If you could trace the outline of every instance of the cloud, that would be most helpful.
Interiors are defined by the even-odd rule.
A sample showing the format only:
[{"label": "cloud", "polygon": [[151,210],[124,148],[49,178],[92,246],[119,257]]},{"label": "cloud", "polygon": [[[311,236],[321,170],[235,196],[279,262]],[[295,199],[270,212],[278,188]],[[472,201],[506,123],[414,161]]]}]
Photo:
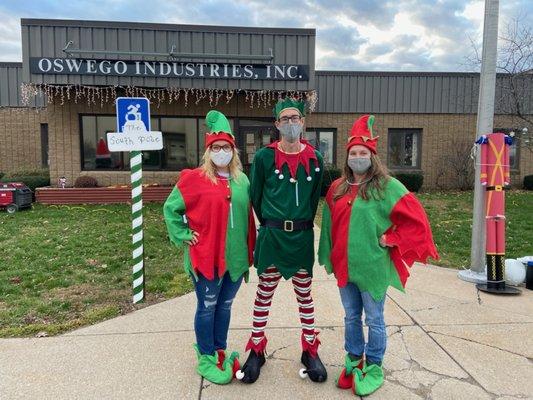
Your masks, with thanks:
[{"label": "cloud", "polygon": [[319,29],[317,31],[317,45],[321,47],[324,50],[331,51],[337,54],[356,54],[359,50],[360,45],[367,42],[367,40],[361,37],[355,28],[342,26],[336,26],[331,28]]}]

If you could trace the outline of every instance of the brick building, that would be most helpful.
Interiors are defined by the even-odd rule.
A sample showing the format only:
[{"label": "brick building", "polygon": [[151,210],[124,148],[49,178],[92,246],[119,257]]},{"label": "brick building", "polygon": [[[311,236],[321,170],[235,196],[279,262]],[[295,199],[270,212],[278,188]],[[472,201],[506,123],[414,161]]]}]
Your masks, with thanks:
[{"label": "brick building", "polygon": [[[315,70],[315,29],[254,28],[83,21],[22,19],[23,63],[0,63],[0,172],[49,166],[52,184],[63,175],[71,185],[79,175],[92,175],[102,186],[129,183],[128,153],[112,153],[110,161],[103,166],[96,158],[98,142],[116,129],[114,97],[128,95],[147,96],[151,99],[152,129],[163,131],[165,146],[162,151],[143,154],[144,182],[167,184],[173,182],[181,169],[198,165],[203,151],[204,115],[213,107],[230,117],[244,164],[249,164],[256,150],[276,137],[271,111],[272,105],[279,96],[291,95],[307,99],[312,110],[306,119],[306,137],[322,152],[327,163],[341,167],[344,161],[344,144],[353,121],[364,112],[376,115],[375,132],[380,136],[378,152],[391,171],[423,173],[425,189],[456,187],[461,179],[453,166],[464,162],[475,136],[479,75],[472,73],[354,72]],[[495,128],[518,132],[524,128],[533,129],[505,108],[505,85],[497,84]],[[513,184],[520,184],[524,176],[533,173],[533,153],[516,145],[510,150]],[[526,89],[525,111],[533,115],[533,91]],[[498,83],[505,82],[506,76],[497,76]],[[531,80],[524,83],[532,88]]]}]

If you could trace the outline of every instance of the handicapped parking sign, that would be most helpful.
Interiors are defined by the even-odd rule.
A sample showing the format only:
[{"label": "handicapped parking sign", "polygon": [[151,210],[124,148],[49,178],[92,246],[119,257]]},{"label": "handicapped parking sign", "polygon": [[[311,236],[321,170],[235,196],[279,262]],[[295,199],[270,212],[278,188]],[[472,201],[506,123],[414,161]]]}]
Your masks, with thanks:
[{"label": "handicapped parking sign", "polygon": [[148,98],[120,97],[116,99],[117,125],[117,131],[108,133],[107,135],[109,151],[134,151],[161,150],[163,146],[162,132],[150,130],[150,104]]}]

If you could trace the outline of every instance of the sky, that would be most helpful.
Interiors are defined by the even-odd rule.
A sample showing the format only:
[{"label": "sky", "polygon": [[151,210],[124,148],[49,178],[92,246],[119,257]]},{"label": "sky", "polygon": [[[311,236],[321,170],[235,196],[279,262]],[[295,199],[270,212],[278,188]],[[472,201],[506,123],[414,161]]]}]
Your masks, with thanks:
[{"label": "sky", "polygon": [[[484,1],[476,0],[283,0],[191,0],[131,0],[55,1],[45,0],[0,0],[0,61],[22,61],[20,18],[75,19],[92,20],[263,27],[316,28],[316,69],[328,70],[383,71],[470,71],[476,68],[465,59],[473,53],[473,42],[480,48],[483,24]],[[502,0],[500,4],[500,31],[516,17],[526,24],[533,24],[533,0]]]}]

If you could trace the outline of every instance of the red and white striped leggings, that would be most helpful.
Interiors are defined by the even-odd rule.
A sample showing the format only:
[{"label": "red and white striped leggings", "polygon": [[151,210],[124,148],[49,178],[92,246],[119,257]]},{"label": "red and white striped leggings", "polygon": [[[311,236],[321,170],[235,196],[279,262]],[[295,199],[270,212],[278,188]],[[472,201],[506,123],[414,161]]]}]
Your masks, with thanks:
[{"label": "red and white striped leggings", "polygon": [[[256,346],[264,339],[265,335],[264,331],[266,326],[273,296],[280,280],[282,276],[275,266],[271,266],[264,271],[259,277],[259,281],[254,305],[253,320],[252,340]],[[300,319],[304,338],[308,343],[313,344],[315,337],[314,303],[311,294],[311,288],[312,278],[305,269],[301,269],[292,277],[293,288],[298,302]]]}]

